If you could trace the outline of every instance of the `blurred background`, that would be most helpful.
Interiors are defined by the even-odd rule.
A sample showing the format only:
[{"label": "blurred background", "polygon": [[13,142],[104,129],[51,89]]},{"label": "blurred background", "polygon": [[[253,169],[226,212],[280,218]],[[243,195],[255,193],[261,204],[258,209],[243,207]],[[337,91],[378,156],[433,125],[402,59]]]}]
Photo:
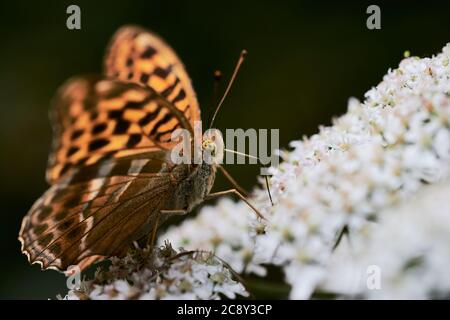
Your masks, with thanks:
[{"label": "blurred background", "polygon": [[[407,49],[412,55],[429,56],[438,52],[450,39],[449,3],[428,1],[417,4],[405,1],[387,4],[376,2],[381,8],[381,30],[368,30],[366,26],[366,8],[370,3],[348,4],[314,1],[196,1],[183,2],[141,0],[99,1],[2,1],[0,5],[0,170],[1,174],[0,211],[0,298],[16,298],[47,299],[66,292],[64,276],[54,271],[41,272],[37,265],[30,266],[21,252],[17,236],[22,218],[34,202],[47,188],[44,175],[52,135],[48,115],[49,102],[59,85],[71,75],[101,72],[104,49],[110,37],[119,26],[129,23],[139,24],[157,32],[176,50],[187,68],[199,98],[204,120],[212,111],[213,71],[220,68],[224,75],[222,91],[242,48],[248,49],[248,57],[216,122],[217,128],[280,128],[280,147],[288,148],[290,141],[315,133],[319,125],[328,125],[333,117],[345,113],[348,98],[352,96],[362,99],[365,92],[378,83],[389,68],[395,68]],[[226,166],[243,186],[250,189],[257,183],[258,166]],[[66,29],[66,7],[76,3],[81,9],[82,30]],[[214,190],[223,190],[227,183],[219,177]]]}]

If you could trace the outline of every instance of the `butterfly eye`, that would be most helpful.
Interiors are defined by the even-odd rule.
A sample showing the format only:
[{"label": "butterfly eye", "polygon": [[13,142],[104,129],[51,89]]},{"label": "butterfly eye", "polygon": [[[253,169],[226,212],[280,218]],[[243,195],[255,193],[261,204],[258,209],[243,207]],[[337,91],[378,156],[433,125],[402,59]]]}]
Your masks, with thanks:
[{"label": "butterfly eye", "polygon": [[216,147],[215,143],[211,140],[209,139],[207,139],[203,141],[202,145],[203,149],[209,151],[211,155],[211,156],[215,156],[216,151]]}]

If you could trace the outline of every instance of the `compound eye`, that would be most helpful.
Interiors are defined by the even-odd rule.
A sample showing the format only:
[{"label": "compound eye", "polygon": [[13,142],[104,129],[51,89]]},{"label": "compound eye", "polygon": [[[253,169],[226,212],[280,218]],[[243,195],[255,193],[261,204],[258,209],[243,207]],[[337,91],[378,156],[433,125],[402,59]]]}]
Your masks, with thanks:
[{"label": "compound eye", "polygon": [[215,144],[211,143],[209,147],[210,151],[211,151],[211,155],[214,156],[215,156],[216,151],[216,147]]}]

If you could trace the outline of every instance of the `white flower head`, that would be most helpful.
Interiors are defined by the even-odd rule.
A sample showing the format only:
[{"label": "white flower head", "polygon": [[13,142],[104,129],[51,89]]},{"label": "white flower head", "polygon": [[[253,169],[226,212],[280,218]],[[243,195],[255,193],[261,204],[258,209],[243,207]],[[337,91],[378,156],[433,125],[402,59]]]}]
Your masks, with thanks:
[{"label": "white flower head", "polygon": [[233,271],[219,259],[209,252],[199,251],[190,252],[186,251],[175,252],[167,241],[164,246],[152,250],[148,249],[136,249],[122,259],[115,258],[111,259],[111,266],[106,269],[99,269],[96,273],[94,279],[89,281],[84,280],[80,290],[70,290],[64,299],[77,299],[110,300],[147,299],[220,299],[221,297],[234,298],[238,295],[247,296],[247,291],[241,283],[234,279]]}]

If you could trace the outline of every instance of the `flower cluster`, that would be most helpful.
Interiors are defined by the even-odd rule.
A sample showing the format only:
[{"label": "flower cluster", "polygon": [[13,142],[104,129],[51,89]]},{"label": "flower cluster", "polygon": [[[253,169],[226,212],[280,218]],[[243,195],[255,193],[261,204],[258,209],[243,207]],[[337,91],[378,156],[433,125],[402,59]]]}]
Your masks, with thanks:
[{"label": "flower cluster", "polygon": [[374,299],[425,299],[429,298],[446,299],[450,298],[450,274],[448,270],[450,259],[450,207],[448,203],[448,197],[450,193],[450,181],[448,178],[444,183],[423,188],[420,193],[409,202],[403,202],[396,206],[381,211],[379,215],[379,223],[371,225],[366,232],[357,233],[350,241],[344,241],[334,255],[330,264],[326,279],[321,286],[322,290],[334,293],[344,297],[358,297]]},{"label": "flower cluster", "polygon": [[[266,217],[267,221],[259,221],[243,203],[235,203],[225,199],[219,202],[217,206],[204,208],[197,217],[169,230],[160,240],[169,239],[177,247],[211,250],[227,262],[238,272],[264,274],[264,264],[274,264],[284,269],[286,282],[292,286],[290,298],[308,298],[326,285],[332,265],[336,264],[336,257],[342,243],[358,239],[376,223],[380,228],[390,228],[379,221],[382,212],[395,205],[411,199],[424,185],[441,181],[447,176],[450,164],[450,43],[438,56],[420,59],[416,57],[404,59],[397,69],[389,71],[380,84],[366,93],[364,103],[354,98],[350,99],[347,113],[333,121],[333,126],[321,127],[318,133],[308,138],[291,143],[292,151],[279,151],[283,161],[279,167],[271,169],[271,185],[275,206],[271,207],[264,190],[256,189],[251,199]],[[402,241],[409,242],[413,236],[408,231],[412,223],[419,223],[416,228],[425,227],[411,216],[411,222],[396,227],[406,229],[398,233],[405,237]],[[389,240],[375,237],[379,243],[373,249],[383,251]],[[392,257],[400,264],[406,261],[399,261],[407,256],[393,253]],[[443,264],[450,265],[450,258],[446,254]],[[433,268],[425,268],[422,272],[433,272]],[[437,236],[433,241],[446,241]],[[442,209],[449,211],[448,205]],[[445,219],[443,214],[437,218]]]},{"label": "flower cluster", "polygon": [[165,245],[154,250],[137,248],[131,252],[123,259],[111,258],[111,264],[108,269],[98,269],[93,280],[83,280],[78,288],[70,290],[65,299],[71,300],[88,299],[96,300],[101,299],[113,300],[142,299],[219,299],[223,297],[234,299],[237,295],[248,296],[247,292],[241,283],[233,279],[233,273],[224,262],[208,252],[196,251],[192,252],[184,251],[176,252],[168,242]]}]

